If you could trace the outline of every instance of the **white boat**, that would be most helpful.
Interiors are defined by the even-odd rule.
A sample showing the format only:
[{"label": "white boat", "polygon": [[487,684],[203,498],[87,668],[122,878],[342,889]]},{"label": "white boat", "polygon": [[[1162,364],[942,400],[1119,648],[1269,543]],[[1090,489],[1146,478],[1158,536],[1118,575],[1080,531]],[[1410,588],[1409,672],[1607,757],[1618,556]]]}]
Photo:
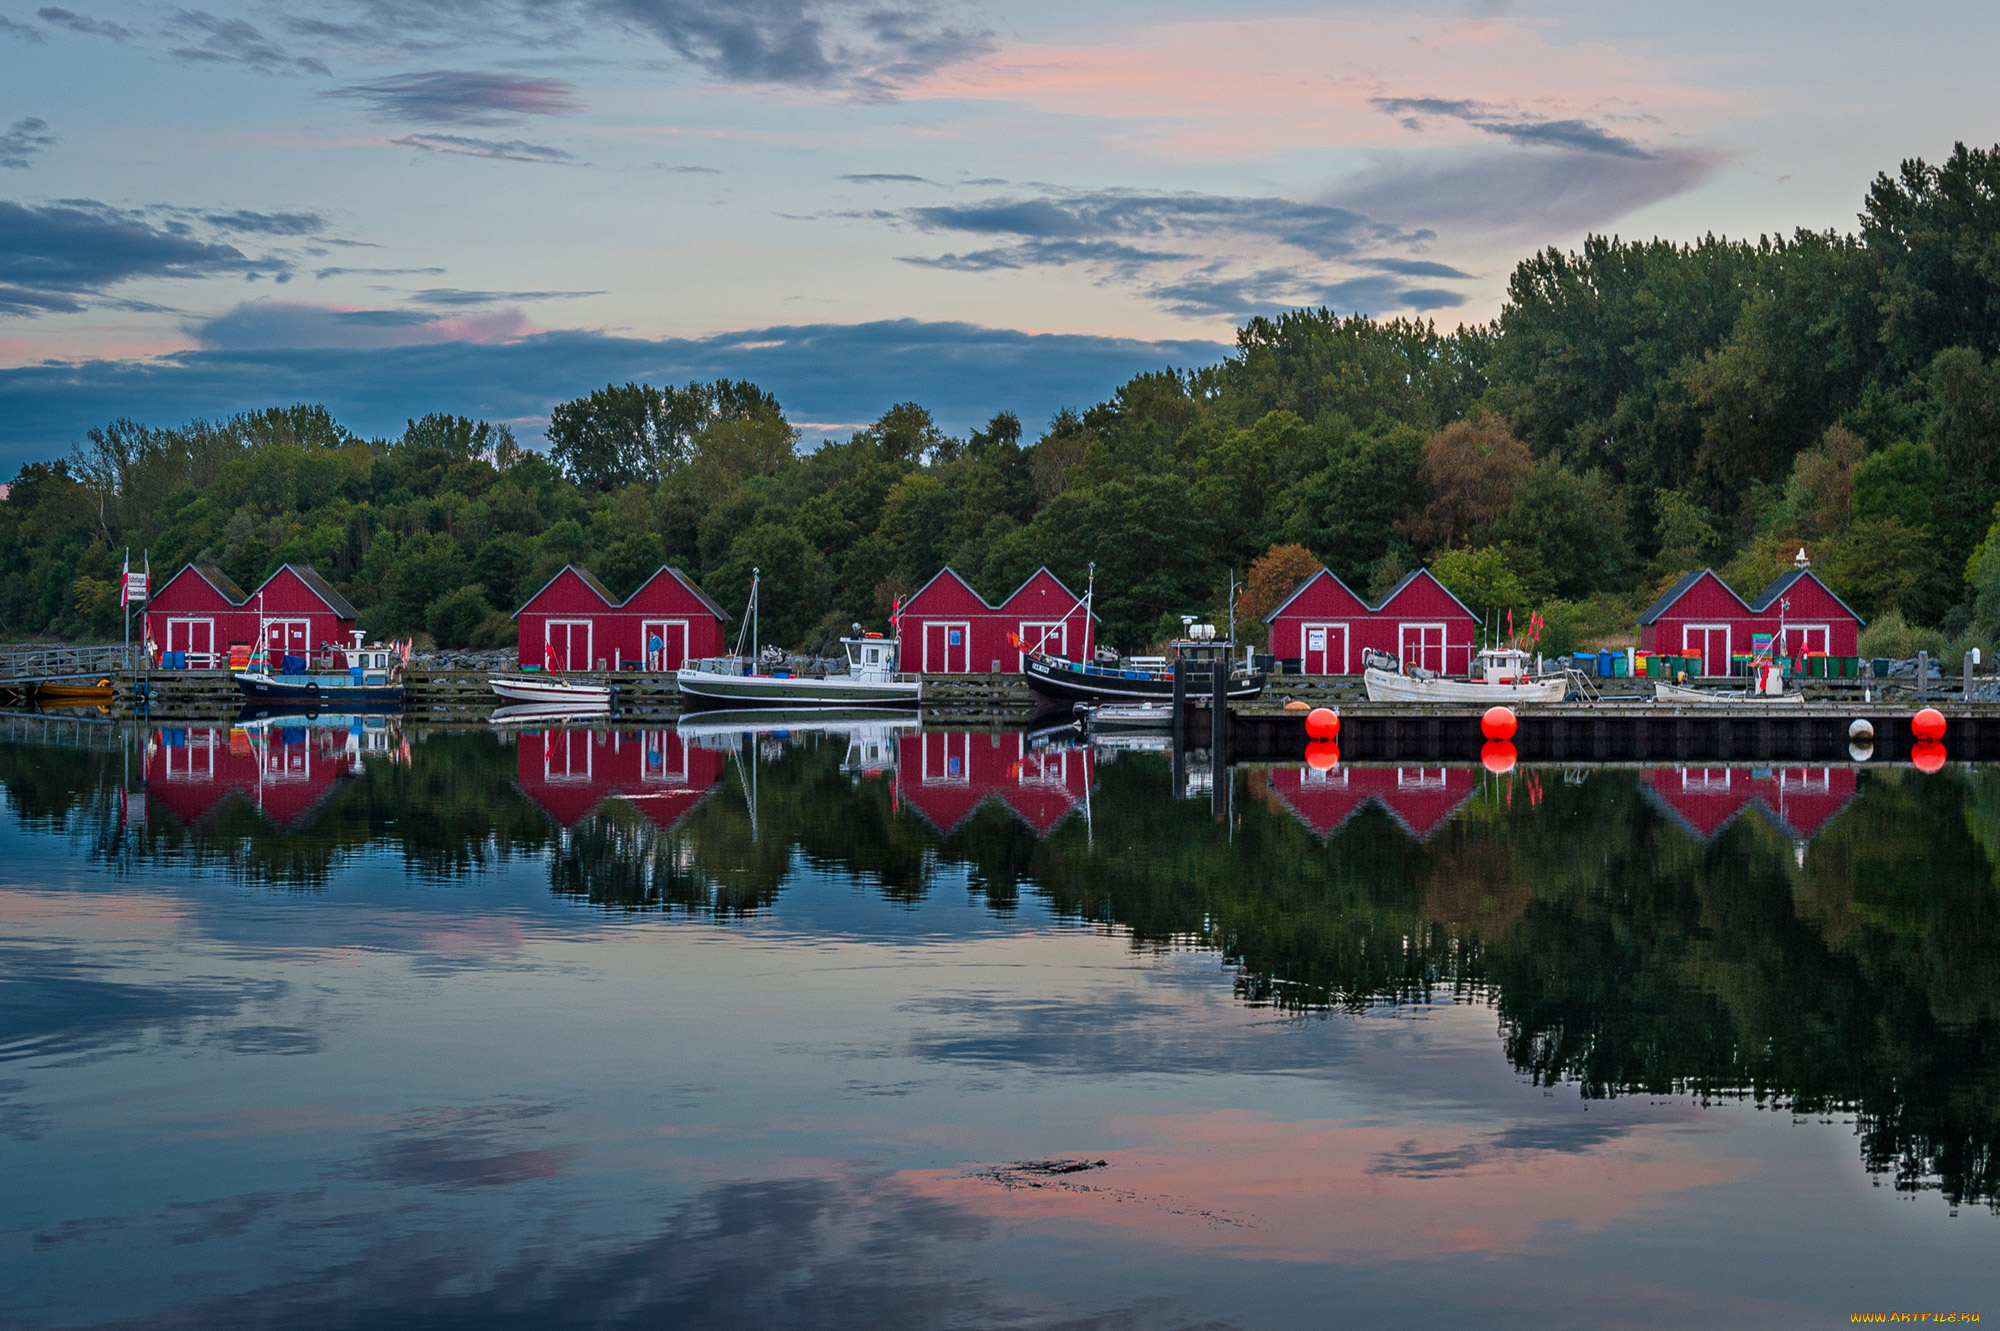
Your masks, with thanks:
[{"label": "white boat", "polygon": [[753,582],[742,630],[750,638],[751,655],[742,656],[743,641],[740,636],[735,656],[708,659],[676,671],[683,711],[759,708],[799,709],[806,708],[915,708],[921,704],[922,676],[896,672],[898,639],[864,631],[855,623],[851,636],[841,639],[847,662],[846,674],[803,674],[778,670],[756,673],[759,571],[753,568]]},{"label": "white boat", "polygon": [[1364,682],[1370,702],[1459,703],[1513,705],[1562,702],[1569,690],[1569,681],[1565,674],[1534,676],[1530,654],[1515,647],[1492,647],[1478,652],[1474,677],[1458,680],[1413,667],[1392,669],[1375,663],[1385,659],[1377,653],[1364,669]]},{"label": "white boat", "polygon": [[509,725],[533,726],[559,724],[570,721],[588,722],[607,718],[610,709],[604,704],[554,703],[514,703],[496,707],[488,719],[491,724],[504,726]]},{"label": "white boat", "polygon": [[574,682],[546,675],[509,675],[489,677],[489,686],[497,696],[511,703],[558,705],[581,710],[609,710],[615,690],[612,685]]},{"label": "white boat", "polygon": [[1170,703],[1101,703],[1094,706],[1079,703],[1076,707],[1077,722],[1086,731],[1094,734],[1115,731],[1137,731],[1170,730],[1173,725],[1173,709]]},{"label": "white boat", "polygon": [[1756,692],[1746,689],[1720,690],[1698,688],[1659,681],[1656,685],[1656,701],[1669,704],[1713,706],[1754,704],[1797,705],[1805,702],[1803,693],[1793,692],[1773,694]]}]

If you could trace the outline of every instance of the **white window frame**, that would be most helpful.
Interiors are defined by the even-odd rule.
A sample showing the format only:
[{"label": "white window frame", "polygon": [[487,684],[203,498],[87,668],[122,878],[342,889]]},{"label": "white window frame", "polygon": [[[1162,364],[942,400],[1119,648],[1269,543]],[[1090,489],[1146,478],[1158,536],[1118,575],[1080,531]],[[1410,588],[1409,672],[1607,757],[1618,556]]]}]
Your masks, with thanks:
[{"label": "white window frame", "polygon": [[1734,659],[1733,625],[1726,623],[1697,623],[1691,622],[1682,624],[1682,634],[1681,655],[1688,655],[1691,649],[1689,635],[1698,631],[1704,635],[1703,647],[1698,651],[1702,661],[1701,675],[1714,678],[1708,668],[1707,634],[1717,631],[1723,632],[1725,646],[1723,656],[1725,667],[1721,674],[1728,675],[1727,665]]},{"label": "white window frame", "polygon": [[[212,665],[215,652],[215,622],[213,616],[169,616],[166,620],[166,640],[161,651],[185,650],[192,660],[199,657],[203,666]],[[197,651],[191,644],[195,626],[206,628],[209,645],[205,651]],[[175,631],[178,626],[186,633],[190,645],[178,648],[173,646]]]},{"label": "white window frame", "polygon": [[[924,621],[923,668],[924,673],[971,673],[971,622],[967,621],[934,619]],[[962,636],[959,650],[963,653],[964,669],[956,672],[951,669],[952,649],[949,639],[952,629],[960,630]],[[929,655],[930,633],[933,629],[942,630],[941,650],[944,658],[940,666],[933,666]]]},{"label": "white window frame", "polygon": [[312,620],[308,617],[268,617],[263,620],[266,648],[274,647],[281,655],[289,652],[289,642],[292,630],[296,628],[302,629],[301,636],[304,646],[303,650],[294,654],[310,658],[312,650]]},{"label": "white window frame", "polygon": [[[652,673],[671,669],[665,662],[672,657],[670,630],[678,628],[681,635],[680,663],[685,666],[689,659],[690,622],[687,618],[642,620],[640,626],[640,647],[642,668]],[[658,629],[662,644],[659,665],[655,664],[648,645],[654,629]]]},{"label": "white window frame", "polygon": [[[565,628],[565,660],[561,668],[564,672],[573,672],[581,669],[587,671],[591,669],[594,661],[594,620],[587,618],[551,618],[544,619],[545,662],[553,643],[553,629],[560,626]],[[579,667],[572,660],[573,633],[566,631],[580,625],[585,629],[586,647],[583,666]]]},{"label": "white window frame", "polygon": [[1026,670],[1026,649],[1040,641],[1045,630],[1054,630],[1040,649],[1046,651],[1051,646],[1055,647],[1055,654],[1070,660],[1068,645],[1069,621],[1025,620],[1018,623],[1018,632],[1023,644],[1022,650],[1016,652],[1017,672]]},{"label": "white window frame", "polygon": [[1814,650],[1830,655],[1831,629],[1830,623],[1789,623],[1785,626],[1788,642],[1784,645],[1788,648],[1791,635],[1808,635],[1817,634],[1819,640],[1816,648],[1809,639],[1803,643],[1797,652],[1786,651],[1787,656],[1798,656]]},{"label": "white window frame", "polygon": [[[943,785],[970,785],[970,769],[971,732],[934,731],[921,735],[922,763],[919,783],[924,786]],[[931,748],[929,741],[934,734],[939,741],[939,766],[933,770]],[[960,768],[956,776],[950,772],[950,763],[953,756],[954,741],[957,741]]]},{"label": "white window frame", "polygon": [[[590,731],[564,729],[549,729],[542,732],[543,756],[543,782],[549,785],[588,785],[593,782],[595,749]],[[558,740],[562,745],[566,761],[564,770],[558,775],[554,770],[551,757]],[[577,773],[574,764],[574,756],[580,742],[586,760],[583,772]]]},{"label": "white window frame", "polygon": [[[1302,674],[1338,674],[1345,675],[1351,673],[1351,634],[1348,621],[1307,621],[1300,624],[1300,645]],[[1312,652],[1310,646],[1310,635],[1314,630],[1337,631],[1341,634],[1340,668],[1315,671],[1309,668]],[[1321,649],[1321,666],[1331,666],[1331,647]]]},{"label": "white window frame", "polygon": [[[1398,621],[1398,657],[1406,666],[1412,662],[1408,652],[1408,634],[1413,630],[1421,632],[1435,629],[1439,635],[1438,649],[1440,653],[1439,662],[1435,668],[1441,673],[1449,673],[1449,657],[1450,649],[1448,625],[1442,621]],[[1414,663],[1424,668],[1431,668],[1422,659]],[[1420,638],[1419,651],[1425,650]]]}]

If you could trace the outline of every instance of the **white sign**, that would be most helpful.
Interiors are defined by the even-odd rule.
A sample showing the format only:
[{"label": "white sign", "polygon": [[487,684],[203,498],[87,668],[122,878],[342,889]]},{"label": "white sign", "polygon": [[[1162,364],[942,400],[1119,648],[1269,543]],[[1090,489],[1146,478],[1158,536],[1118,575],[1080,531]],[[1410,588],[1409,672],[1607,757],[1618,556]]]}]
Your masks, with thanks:
[{"label": "white sign", "polygon": [[1308,630],[1308,637],[1307,650],[1314,652],[1324,652],[1327,647],[1327,634],[1325,629],[1317,628]]},{"label": "white sign", "polygon": [[124,574],[123,605],[147,602],[149,590],[149,575],[144,572],[133,572],[128,571]]}]

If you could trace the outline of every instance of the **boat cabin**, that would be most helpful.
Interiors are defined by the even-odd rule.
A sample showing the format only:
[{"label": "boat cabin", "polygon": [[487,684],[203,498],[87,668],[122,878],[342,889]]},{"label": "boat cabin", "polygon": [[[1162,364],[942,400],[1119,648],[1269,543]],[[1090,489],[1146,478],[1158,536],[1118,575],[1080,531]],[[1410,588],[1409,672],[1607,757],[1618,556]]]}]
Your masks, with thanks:
[{"label": "boat cabin", "polygon": [[854,636],[841,639],[846,652],[850,677],[871,682],[888,682],[894,677],[897,664],[898,639],[884,637],[881,633],[864,633],[858,623],[853,628]]},{"label": "boat cabin", "polygon": [[1531,655],[1524,650],[1512,647],[1487,647],[1477,653],[1474,676],[1489,684],[1512,684],[1526,681],[1533,675]]}]

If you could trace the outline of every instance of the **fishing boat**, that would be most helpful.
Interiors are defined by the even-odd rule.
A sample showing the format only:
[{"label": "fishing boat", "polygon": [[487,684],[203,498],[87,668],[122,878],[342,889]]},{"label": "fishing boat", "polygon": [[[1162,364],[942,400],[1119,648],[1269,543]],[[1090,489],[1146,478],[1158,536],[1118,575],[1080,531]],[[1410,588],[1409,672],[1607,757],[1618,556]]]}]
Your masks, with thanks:
[{"label": "fishing boat", "polygon": [[1465,679],[1449,678],[1438,672],[1403,663],[1383,653],[1371,652],[1365,660],[1364,683],[1370,702],[1505,704],[1509,705],[1562,702],[1571,686],[1566,673],[1536,674],[1530,652],[1512,645],[1487,647],[1476,654],[1471,677]]},{"label": "fishing boat", "polygon": [[[1186,675],[1186,693],[1192,697],[1209,697],[1215,662],[1224,662],[1228,668],[1226,696],[1230,702],[1258,698],[1266,685],[1266,674],[1253,668],[1247,653],[1241,662],[1232,661],[1233,635],[1218,638],[1213,625],[1195,622],[1193,616],[1183,616],[1183,637],[1170,641],[1166,655],[1159,658],[1130,658],[1110,663],[1071,661],[1043,651],[1041,643],[1030,644],[1015,634],[1009,640],[1023,652],[1023,672],[1031,692],[1043,707],[1070,708],[1077,704],[1152,705],[1162,709],[1170,726],[1176,673]],[[1078,604],[1088,623],[1094,599],[1094,564],[1085,596]]]},{"label": "fishing boat", "polygon": [[[735,655],[706,659],[676,672],[684,711],[760,708],[795,709],[914,708],[921,705],[922,677],[897,672],[898,638],[862,630],[856,623],[850,636],[841,639],[847,666],[845,674],[792,672],[760,661],[757,646],[759,571],[753,569],[753,584]],[[748,635],[750,656],[741,654]]]},{"label": "fishing boat", "polygon": [[400,706],[403,696],[402,670],[410,655],[410,644],[365,644],[361,631],[355,630],[352,644],[324,653],[320,669],[314,671],[308,658],[288,658],[300,662],[300,668],[271,670],[268,663],[267,636],[260,626],[259,641],[246,670],[234,673],[234,682],[249,703],[288,704],[347,711]]}]

